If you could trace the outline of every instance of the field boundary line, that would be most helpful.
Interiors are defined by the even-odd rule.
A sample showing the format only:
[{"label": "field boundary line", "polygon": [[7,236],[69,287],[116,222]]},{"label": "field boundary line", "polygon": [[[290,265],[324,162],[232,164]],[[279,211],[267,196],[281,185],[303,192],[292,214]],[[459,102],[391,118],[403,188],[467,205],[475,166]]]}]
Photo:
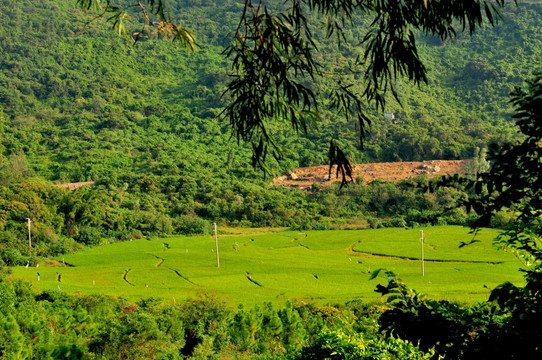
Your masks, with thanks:
[{"label": "field boundary line", "polygon": [[263,285],[256,281],[252,279],[252,275],[251,274],[247,272],[246,275],[245,275],[248,280],[259,287],[263,287]]},{"label": "field boundary line", "polygon": [[[461,260],[427,259],[427,258],[423,261],[430,262],[456,263],[467,263],[480,264],[499,265],[504,263],[504,261],[493,261],[471,260]],[[353,249],[352,250],[354,253],[368,255],[388,258],[393,259],[397,259],[417,261],[421,261],[421,259],[416,257],[412,257],[396,255],[391,255],[378,253],[366,252]]]}]

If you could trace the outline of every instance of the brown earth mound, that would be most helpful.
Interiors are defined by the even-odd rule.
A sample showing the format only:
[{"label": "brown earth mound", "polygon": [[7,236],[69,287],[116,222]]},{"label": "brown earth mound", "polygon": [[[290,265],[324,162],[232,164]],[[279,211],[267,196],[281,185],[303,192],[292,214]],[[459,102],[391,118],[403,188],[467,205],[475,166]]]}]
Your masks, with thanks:
[{"label": "brown earth mound", "polygon": [[[376,179],[386,181],[396,181],[408,179],[412,177],[419,176],[435,177],[444,175],[457,174],[464,175],[471,160],[430,160],[432,161],[412,162],[402,162],[382,163],[360,164],[354,166],[353,171],[353,179],[363,179],[364,182],[369,183]],[[306,191],[310,190],[314,183],[318,184],[322,187],[328,186],[332,182],[339,180],[335,175],[335,167],[331,173],[331,181],[329,178],[329,166],[323,165],[313,167],[299,168],[294,170],[288,175],[278,177],[273,179],[273,185],[291,187]]]},{"label": "brown earth mound", "polygon": [[71,190],[75,190],[80,188],[84,186],[92,186],[96,184],[96,182],[94,181],[87,181],[87,182],[67,183],[62,183],[54,184],[53,186],[64,188],[68,188]]}]

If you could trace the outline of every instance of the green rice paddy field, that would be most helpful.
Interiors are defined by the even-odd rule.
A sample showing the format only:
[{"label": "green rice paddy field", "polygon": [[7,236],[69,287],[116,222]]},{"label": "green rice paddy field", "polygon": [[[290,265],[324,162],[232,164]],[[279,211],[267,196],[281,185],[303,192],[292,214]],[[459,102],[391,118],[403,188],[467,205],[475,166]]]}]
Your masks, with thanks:
[{"label": "green rice paddy field", "polygon": [[[219,236],[220,267],[217,267],[214,236],[182,236],[148,240],[144,239],[91,248],[78,253],[58,257],[66,266],[15,267],[12,275],[33,283],[35,288],[69,293],[106,294],[133,300],[146,297],[159,297],[172,302],[193,296],[200,290],[215,291],[231,305],[241,303],[249,305],[269,301],[282,304],[288,299],[303,299],[323,303],[345,302],[352,299],[360,299],[372,303],[385,301],[374,290],[378,283],[385,284],[387,280],[383,275],[369,281],[371,271],[382,268],[396,272],[408,286],[433,298],[471,303],[487,299],[490,289],[505,281],[522,284],[521,263],[514,255],[494,248],[491,242],[499,232],[487,228],[477,234],[474,244],[460,248],[460,243],[474,240],[468,228],[449,226],[424,228],[425,277],[421,275],[421,260],[420,229],[399,229],[395,228],[371,230],[314,231],[307,232],[285,231],[266,234],[235,236]],[[61,283],[57,278],[57,272],[61,273]],[[125,270],[130,270],[124,279]]]}]

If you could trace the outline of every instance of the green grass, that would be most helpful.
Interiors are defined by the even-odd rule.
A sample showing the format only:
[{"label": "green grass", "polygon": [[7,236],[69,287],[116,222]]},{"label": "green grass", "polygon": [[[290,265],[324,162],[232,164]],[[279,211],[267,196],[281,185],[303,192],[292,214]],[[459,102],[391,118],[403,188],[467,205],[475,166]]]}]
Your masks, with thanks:
[{"label": "green grass", "polygon": [[[459,243],[472,241],[472,236],[466,228],[447,226],[425,228],[425,276],[421,277],[420,246],[420,230],[390,229],[298,232],[292,231],[253,235],[219,237],[220,268],[217,268],[214,237],[210,236],[139,240],[91,248],[76,254],[60,256],[69,266],[31,268],[19,267],[13,268],[13,276],[30,281],[38,288],[58,291],[59,284],[63,292],[100,293],[132,299],[147,297],[159,297],[169,301],[180,300],[193,295],[200,290],[215,290],[233,305],[238,303],[251,304],[267,301],[282,303],[287,299],[298,298],[319,302],[343,302],[357,298],[370,302],[384,301],[374,290],[377,284],[387,282],[384,277],[369,281],[370,272],[379,268],[393,270],[411,287],[432,297],[470,303],[486,299],[490,289],[505,281],[522,284],[522,277],[518,269],[521,265],[514,256],[495,249],[491,243],[497,231],[484,229],[475,239],[480,241],[459,249]],[[131,269],[125,282],[122,277],[125,269]],[[62,283],[57,282],[56,271],[62,274]],[[37,281],[37,270],[41,275],[41,281]]]}]

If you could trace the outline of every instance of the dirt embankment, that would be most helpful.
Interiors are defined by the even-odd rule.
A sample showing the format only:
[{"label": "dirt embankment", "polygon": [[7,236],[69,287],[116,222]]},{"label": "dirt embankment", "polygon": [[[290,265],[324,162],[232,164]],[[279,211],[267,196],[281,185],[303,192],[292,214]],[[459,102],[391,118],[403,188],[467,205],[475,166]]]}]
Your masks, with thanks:
[{"label": "dirt embankment", "polygon": [[64,188],[68,188],[73,191],[74,190],[78,189],[85,186],[93,186],[97,183],[94,181],[87,181],[87,182],[67,183],[59,183],[52,185],[54,186]]},{"label": "dirt embankment", "polygon": [[[374,180],[395,181],[403,180],[418,176],[434,177],[443,175],[458,174],[464,175],[467,171],[467,167],[471,160],[430,160],[432,161],[412,162],[403,162],[381,163],[360,164],[353,166],[353,179],[363,179],[364,182],[368,183]],[[335,176],[335,169],[332,170],[331,179],[329,179],[329,166],[323,165],[313,167],[299,168],[294,170],[288,175],[278,177],[273,179],[273,185],[289,187],[294,187],[298,189],[307,191],[311,189],[312,185],[316,183],[323,187],[327,186],[333,182],[339,180]]]}]

